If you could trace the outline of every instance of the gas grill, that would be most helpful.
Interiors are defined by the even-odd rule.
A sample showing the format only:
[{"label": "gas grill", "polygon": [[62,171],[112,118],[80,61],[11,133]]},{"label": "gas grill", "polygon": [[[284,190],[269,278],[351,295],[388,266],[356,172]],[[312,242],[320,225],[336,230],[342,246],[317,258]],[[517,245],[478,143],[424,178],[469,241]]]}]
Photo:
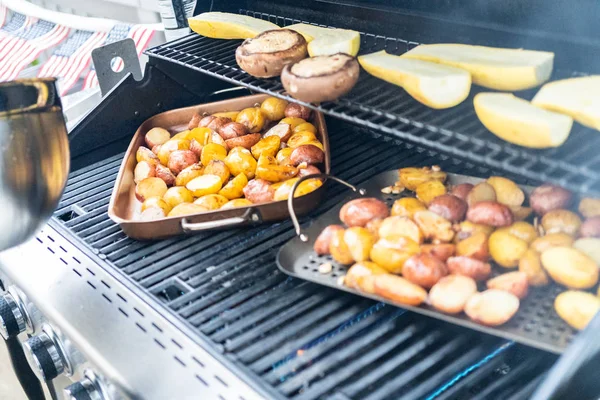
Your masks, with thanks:
[{"label": "gas grill", "polygon": [[[278,79],[256,80],[238,69],[233,55],[238,41],[218,41],[193,34],[147,51],[150,59],[143,82],[126,76],[70,134],[73,168],[62,201],[49,225],[28,244],[0,255],[3,282],[24,320],[21,341],[32,335],[63,355],[60,369],[46,350],[26,350],[52,391],[66,389],[72,398],[216,399],[237,400],[260,398],[293,399],[527,399],[542,385],[558,384],[555,375],[566,367],[576,371],[576,357],[549,353],[285,276],[275,266],[276,251],[294,235],[291,221],[149,242],[130,240],[107,215],[108,202],[124,152],[133,133],[146,118],[166,110],[259,91],[286,98]],[[500,174],[525,185],[553,181],[581,193],[600,194],[600,135],[578,125],[565,145],[553,150],[528,150],[502,142],[484,129],[475,116],[470,99],[450,110],[434,111],[419,104],[401,90],[363,73],[357,86],[341,100],[316,107],[326,115],[332,151],[332,172],[352,184],[361,184],[380,172],[405,166],[440,165],[444,171],[479,176]],[[269,20],[283,27],[299,21],[362,30],[362,53],[385,48],[396,55],[422,42],[447,41],[544,49],[557,51],[556,78],[600,71],[600,63],[589,54],[600,46],[587,38],[587,31],[578,36],[557,25],[552,33],[537,25],[527,32],[513,20],[497,21],[493,11],[479,15],[475,6],[458,22],[445,2],[432,2],[431,13],[408,1],[393,10],[375,1],[343,4],[322,1],[294,2],[214,1],[213,10],[236,12]],[[339,186],[329,185],[322,204],[300,222],[306,223],[343,201],[349,194]],[[595,383],[571,385],[570,398],[597,398],[600,391]],[[570,346],[580,354],[582,335]],[[598,354],[594,346],[586,349],[588,356]],[[517,3],[505,1],[508,12]],[[550,22],[559,17],[543,16]]]}]

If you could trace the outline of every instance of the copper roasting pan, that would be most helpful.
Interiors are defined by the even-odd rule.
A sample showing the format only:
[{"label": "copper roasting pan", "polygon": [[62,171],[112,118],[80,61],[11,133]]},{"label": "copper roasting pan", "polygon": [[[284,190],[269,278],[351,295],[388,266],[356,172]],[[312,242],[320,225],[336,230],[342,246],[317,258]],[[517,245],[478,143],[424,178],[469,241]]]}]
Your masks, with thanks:
[{"label": "copper roasting pan", "polygon": [[[151,129],[155,127],[165,128],[173,134],[187,129],[187,124],[195,113],[211,113],[230,111],[238,111],[259,104],[269,96],[261,94],[194,106],[163,112],[148,119],[137,130],[126,152],[117,177],[111,197],[108,210],[109,217],[119,225],[127,236],[136,239],[158,239],[193,232],[234,227],[286,219],[289,215],[285,200],[226,210],[218,210],[185,216],[169,217],[153,221],[141,221],[137,219],[141,211],[141,202],[135,198],[134,170],[136,163],[136,152],[140,145],[145,145],[144,136]],[[310,121],[317,129],[317,137],[323,145],[325,154],[324,167],[326,173],[330,172],[330,151],[326,127],[323,115],[314,111]],[[313,209],[319,204],[325,189],[323,185],[316,190],[295,200],[297,213],[305,214]]]}]

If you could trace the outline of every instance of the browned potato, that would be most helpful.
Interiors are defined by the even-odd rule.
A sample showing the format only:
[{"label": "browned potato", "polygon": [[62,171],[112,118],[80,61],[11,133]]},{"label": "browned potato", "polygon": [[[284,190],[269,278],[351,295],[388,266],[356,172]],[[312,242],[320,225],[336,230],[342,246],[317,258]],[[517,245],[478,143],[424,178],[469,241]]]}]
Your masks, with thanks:
[{"label": "browned potato", "polygon": [[414,191],[421,184],[428,181],[434,181],[445,182],[447,175],[446,173],[439,170],[439,168],[429,168],[431,167],[416,168],[410,167],[412,168],[401,168],[399,171],[399,179],[402,186],[409,190]]},{"label": "browned potato", "polygon": [[423,242],[423,237],[419,228],[414,222],[407,217],[395,216],[391,216],[384,219],[380,225],[378,232],[378,237],[384,238],[392,236],[405,236],[419,244]]},{"label": "browned potato", "polygon": [[581,226],[579,232],[582,237],[600,237],[600,215],[595,217],[591,217],[585,220]]},{"label": "browned potato", "polygon": [[392,216],[402,216],[412,218],[416,211],[420,211],[427,210],[427,208],[419,199],[408,197],[404,197],[395,201],[392,206],[391,213]]},{"label": "browned potato", "polygon": [[175,175],[179,174],[181,171],[191,165],[196,164],[199,160],[196,154],[189,150],[177,150],[170,153],[167,166]]},{"label": "browned potato", "polygon": [[593,259],[576,249],[569,247],[554,247],[544,251],[541,255],[541,259],[542,265],[551,278],[558,283],[573,289],[587,289],[592,287],[598,282],[598,267]]},{"label": "browned potato", "polygon": [[308,120],[311,115],[311,109],[305,106],[295,103],[291,103],[287,105],[284,111],[285,117],[300,118],[304,120]]},{"label": "browned potato", "polygon": [[313,144],[313,142],[317,141],[315,134],[311,132],[307,131],[302,131],[304,132],[299,132],[295,133],[288,139],[286,143],[288,147],[295,148],[307,144]]},{"label": "browned potato", "polygon": [[195,197],[199,197],[210,194],[218,194],[222,187],[222,181],[220,176],[204,174],[205,175],[200,176],[189,181],[186,187]]},{"label": "browned potato", "polygon": [[446,262],[448,258],[455,254],[456,247],[454,244],[443,243],[439,244],[429,244],[421,246],[421,253],[430,255],[435,257],[444,262]]},{"label": "browned potato", "polygon": [[266,118],[272,121],[277,121],[285,117],[285,110],[288,105],[288,101],[274,97],[269,97],[263,101],[260,108],[262,112]]},{"label": "browned potato", "polygon": [[332,232],[330,242],[329,251],[334,260],[341,264],[350,265],[354,260],[346,242],[345,244],[344,238],[345,230],[336,230]]},{"label": "browned potato", "polygon": [[173,208],[179,204],[184,203],[189,203],[193,202],[194,198],[192,192],[186,188],[180,186],[176,186],[168,189],[163,196],[163,200]]},{"label": "browned potato", "polygon": [[357,262],[367,261],[368,259],[375,240],[370,231],[362,227],[350,227],[344,231],[344,241],[346,244],[354,261]]},{"label": "browned potato", "polygon": [[459,256],[466,256],[474,258],[482,261],[486,261],[489,259],[488,240],[488,236],[482,232],[478,232],[463,240],[458,242],[456,246],[456,254]]},{"label": "browned potato", "polygon": [[531,207],[515,206],[509,206],[513,214],[514,220],[515,221],[522,221],[529,217],[533,211]]},{"label": "browned potato", "polygon": [[469,221],[474,223],[497,227],[510,226],[513,222],[513,215],[510,209],[505,205],[491,201],[482,201],[470,206],[467,212],[467,218]]},{"label": "browned potato", "polygon": [[370,254],[370,259],[392,273],[400,274],[406,260],[412,256],[419,253],[419,245],[410,239],[402,236],[397,237],[379,238],[372,248]]},{"label": "browned potato", "polygon": [[231,119],[223,117],[214,117],[206,127],[216,132],[218,132],[226,125],[231,122],[232,122]]},{"label": "browned potato", "polygon": [[[248,180],[245,174],[240,173],[228,182],[218,193],[219,194],[230,200],[237,199],[242,197],[244,187],[248,184]],[[246,201],[250,204],[253,204],[248,200]]]},{"label": "browned potato", "polygon": [[211,115],[209,116],[202,117],[198,123],[198,127],[208,127],[208,126],[211,122],[217,118],[217,117]]},{"label": "browned potato", "polygon": [[494,260],[501,266],[508,268],[516,267],[528,248],[528,243],[525,241],[511,234],[506,230],[497,230],[490,235],[488,245],[490,254]]},{"label": "browned potato", "polygon": [[216,175],[220,177],[223,185],[227,183],[231,175],[229,169],[224,161],[218,160],[212,160],[206,166],[204,170],[204,174]]},{"label": "browned potato", "polygon": [[286,147],[279,150],[276,156],[276,159],[279,165],[292,165],[290,159],[291,153],[292,153],[294,149],[287,147]]},{"label": "browned potato", "polygon": [[163,209],[156,207],[151,207],[141,212],[139,219],[139,220],[144,221],[151,221],[161,219],[166,217],[165,211]]},{"label": "browned potato", "polygon": [[467,210],[467,203],[463,200],[451,194],[445,194],[434,198],[429,204],[429,210],[439,215],[452,222],[459,222],[463,220]]},{"label": "browned potato", "polygon": [[555,233],[565,233],[575,237],[582,223],[578,215],[570,211],[561,209],[557,209],[548,212],[542,217],[541,224],[546,234]]},{"label": "browned potato", "polygon": [[382,201],[375,198],[359,198],[350,201],[341,208],[339,216],[340,220],[348,227],[356,226],[360,226],[364,227],[370,220],[378,218],[388,218],[389,212],[387,205]]},{"label": "browned potato", "polygon": [[439,215],[427,210],[425,211],[419,211],[415,212],[413,218],[419,227],[425,239],[440,242],[450,242],[454,236],[454,232],[452,228],[452,223]]},{"label": "browned potato", "polygon": [[571,246],[574,241],[573,237],[564,233],[554,233],[552,234],[548,234],[542,237],[537,238],[531,243],[530,247],[539,253],[543,253],[546,250],[553,247],[566,246]]},{"label": "browned potato", "polygon": [[519,308],[520,303],[518,297],[506,291],[494,289],[489,289],[481,293],[477,293],[470,297],[465,306],[465,313],[474,321],[484,325],[493,326],[502,325],[512,318]]},{"label": "browned potato", "polygon": [[402,304],[417,306],[423,303],[427,296],[427,292],[419,286],[401,277],[389,274],[374,275],[374,283],[375,293],[380,296]]},{"label": "browned potato", "polygon": [[298,170],[296,167],[289,165],[279,165],[275,158],[263,154],[259,159],[257,163],[255,174],[257,178],[266,180],[272,182],[278,182],[285,181],[292,178],[298,174]]},{"label": "browned potato", "polygon": [[[293,178],[272,185],[275,190],[274,200],[276,201],[287,200],[292,188],[295,183],[299,178]],[[294,198],[300,197],[312,192],[316,190],[323,185],[320,179],[309,179],[299,184],[295,191]]]},{"label": "browned potato", "polygon": [[248,184],[244,187],[243,191],[245,198],[246,198],[253,203],[265,203],[273,201],[275,191],[272,187],[271,182],[265,180],[259,179],[253,179],[248,182]]},{"label": "browned potato", "polygon": [[198,198],[192,203],[203,206],[209,210],[215,210],[220,208],[228,202],[229,200],[223,196],[216,194],[210,194]]},{"label": "browned potato", "polygon": [[323,151],[319,148],[311,144],[307,144],[296,147],[291,154],[290,160],[295,167],[302,163],[311,164],[319,164],[323,162],[325,156]]},{"label": "browned potato", "polygon": [[163,210],[165,216],[171,211],[172,207],[163,199],[159,197],[152,197],[147,199],[142,203],[141,210],[142,212],[149,208],[159,208]]},{"label": "browned potato", "polygon": [[260,108],[256,107],[248,108],[243,110],[237,115],[236,122],[245,125],[249,133],[257,133],[261,131],[266,121],[265,117]]},{"label": "browned potato", "polygon": [[494,227],[489,226],[481,224],[476,224],[469,221],[464,221],[459,224],[455,226],[456,234],[455,238],[457,242],[465,239],[469,237],[478,232],[481,232],[488,236],[494,231]]},{"label": "browned potato", "polygon": [[229,122],[218,130],[219,135],[225,140],[232,139],[238,137],[243,136],[248,134],[248,130],[245,125],[235,122]]},{"label": "browned potato", "polygon": [[144,161],[145,161],[152,164],[157,164],[159,161],[158,157],[149,149],[143,146],[141,146],[137,149],[136,154],[136,160],[138,163]]},{"label": "browned potato", "polygon": [[254,178],[257,167],[257,162],[248,149],[241,147],[236,147],[231,149],[228,155],[223,160],[232,174],[236,176],[241,173],[245,174],[248,179]]},{"label": "browned potato", "polygon": [[503,290],[511,293],[521,299],[526,298],[528,291],[528,276],[524,273],[519,271],[515,271],[500,275],[487,281],[487,289],[494,289]]},{"label": "browned potato", "polygon": [[170,133],[165,129],[156,127],[151,129],[146,133],[145,137],[145,141],[148,147],[148,148],[152,149],[154,146],[161,145],[168,141],[171,137]]},{"label": "browned potato", "polygon": [[572,193],[564,188],[550,184],[545,184],[534,189],[530,196],[530,200],[529,202],[533,210],[539,215],[543,215],[553,210],[560,209],[566,209],[569,207],[572,200]]},{"label": "browned potato", "polygon": [[167,166],[170,154],[174,151],[179,150],[189,150],[190,145],[190,141],[186,139],[172,139],[161,145],[159,150],[157,156],[159,160],[162,165]]},{"label": "browned potato", "polygon": [[275,157],[279,149],[281,142],[279,137],[275,135],[271,136],[265,137],[257,143],[251,147],[251,152],[253,156],[257,159],[262,155],[273,157]]},{"label": "browned potato", "polygon": [[446,189],[443,183],[439,181],[431,180],[433,181],[428,181],[421,184],[415,190],[417,198],[423,202],[424,204],[429,205],[436,198],[445,194],[446,193]]},{"label": "browned potato", "polygon": [[475,281],[470,277],[459,275],[449,275],[440,279],[431,289],[429,293],[429,300],[432,306],[440,311],[450,314],[456,314],[462,312],[469,298],[477,292],[477,286]]},{"label": "browned potato", "polygon": [[263,136],[263,138],[269,138],[267,137],[277,136],[280,140],[281,143],[285,143],[292,137],[292,132],[291,125],[286,123],[279,123],[267,131]]},{"label": "browned potato", "polygon": [[[303,119],[302,118],[292,117],[286,117],[279,122],[279,124],[289,124],[291,130],[295,130],[296,127],[307,122]],[[285,143],[285,140],[281,140],[284,141]]]},{"label": "browned potato", "polygon": [[212,143],[217,144],[223,147],[228,151],[231,149],[227,144],[226,142],[217,132],[211,131],[211,133],[207,144]]},{"label": "browned potato", "polygon": [[313,248],[315,252],[319,255],[325,255],[330,254],[330,249],[329,251],[331,239],[335,231],[344,231],[344,228],[340,225],[329,225],[320,233],[315,242]]},{"label": "browned potato", "polygon": [[431,288],[434,285],[443,277],[449,273],[444,262],[433,256],[422,253],[413,256],[406,260],[402,269],[402,274],[407,280],[427,289]]},{"label": "browned potato", "polygon": [[366,261],[353,264],[345,276],[344,283],[346,286],[368,293],[373,294],[375,293],[374,280],[374,276],[388,273],[385,269],[372,262]]},{"label": "browned potato", "polygon": [[316,134],[317,133],[317,129],[313,124],[308,122],[304,122],[294,127],[293,132],[294,133],[305,131],[309,131]]},{"label": "browned potato", "polygon": [[225,141],[227,145],[230,149],[237,147],[242,147],[249,150],[256,144],[260,141],[261,137],[261,133],[252,133],[254,134],[249,134],[242,136],[229,139]]},{"label": "browned potato", "polygon": [[169,212],[168,217],[173,217],[197,214],[209,211],[207,208],[197,204],[191,203],[181,203],[175,207]]},{"label": "browned potato", "polygon": [[557,296],[554,303],[554,307],[558,315],[573,328],[580,330],[584,329],[600,309],[600,299],[588,292],[568,290],[562,293]]},{"label": "browned potato", "polygon": [[249,200],[240,198],[236,198],[236,199],[231,200],[222,206],[221,209],[222,210],[237,208],[251,206],[253,205]]},{"label": "browned potato", "polygon": [[379,238],[379,227],[380,229],[382,222],[383,224],[383,219],[379,218],[377,218],[368,222],[365,226],[371,233],[376,240],[380,239]]},{"label": "browned potato", "polygon": [[163,180],[159,178],[155,177],[151,177],[144,179],[137,184],[135,190],[135,194],[137,199],[142,202],[149,198],[156,197],[161,197],[165,194],[167,190],[167,186]]},{"label": "browned potato", "polygon": [[200,164],[196,163],[196,164],[191,165],[186,168],[179,173],[176,178],[174,184],[177,186],[185,186],[191,180],[197,177],[203,175],[204,169]]},{"label": "browned potato", "polygon": [[298,176],[301,177],[309,175],[320,174],[321,172],[318,168],[313,165],[309,165],[305,168],[299,168],[298,171]]},{"label": "browned potato", "polygon": [[491,266],[490,264],[477,259],[465,256],[456,256],[448,258],[447,263],[448,270],[452,274],[467,276],[475,280],[484,280],[488,278],[491,273]]},{"label": "browned potato", "polygon": [[525,200],[525,196],[522,190],[517,184],[507,178],[496,176],[492,176],[487,179],[487,181],[494,189],[496,193],[496,201],[507,206],[521,206]]},{"label": "browned potato", "polygon": [[465,201],[467,201],[467,197],[470,191],[473,189],[474,185],[470,183],[463,183],[452,187],[451,192],[451,194]]},{"label": "browned potato", "polygon": [[479,202],[486,201],[496,201],[497,196],[495,190],[489,183],[485,182],[481,182],[473,187],[469,192],[466,199],[469,207],[473,206]]},{"label": "browned potato", "polygon": [[190,129],[190,130],[199,126],[200,121],[202,120],[202,116],[198,113],[195,113],[192,117],[188,124],[188,129]]},{"label": "browned potato", "polygon": [[535,240],[538,236],[537,232],[534,226],[526,222],[518,221],[507,227],[501,229],[508,231],[512,235],[517,237],[525,241],[529,244]]},{"label": "browned potato", "polygon": [[543,268],[541,263],[540,254],[536,251],[532,249],[528,249],[519,261],[519,271],[524,273],[526,275],[529,285],[534,286],[544,286],[548,284],[549,280],[547,275]]},{"label": "browned potato", "polygon": [[171,186],[175,184],[176,178],[175,176],[169,168],[160,164],[155,165],[156,171],[156,177],[157,177],[163,180],[167,185],[167,186]]},{"label": "browned potato", "polygon": [[578,207],[579,211],[585,218],[589,218],[597,216],[600,216],[600,199],[588,198],[583,198],[580,202]]},{"label": "browned potato", "polygon": [[193,138],[190,142],[189,150],[193,152],[200,158],[201,156],[202,150],[204,146],[204,145],[200,143],[194,139]]},{"label": "browned potato", "polygon": [[142,180],[147,178],[156,176],[156,164],[151,163],[147,161],[138,162],[134,170],[134,183],[138,183]]}]

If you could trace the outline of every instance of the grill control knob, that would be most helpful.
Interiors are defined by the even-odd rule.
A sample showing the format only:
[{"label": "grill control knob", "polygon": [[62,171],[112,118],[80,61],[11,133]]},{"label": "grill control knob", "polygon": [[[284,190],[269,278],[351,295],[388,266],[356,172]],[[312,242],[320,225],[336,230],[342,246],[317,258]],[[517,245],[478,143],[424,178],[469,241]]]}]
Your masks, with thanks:
[{"label": "grill control knob", "polygon": [[12,295],[8,293],[0,296],[0,335],[6,340],[16,336],[26,330],[26,322],[25,317]]},{"label": "grill control knob", "polygon": [[30,338],[24,344],[25,354],[30,365],[35,374],[43,381],[49,381],[57,377],[65,371],[65,362],[60,350],[47,333],[43,332],[38,335]]},{"label": "grill control knob", "polygon": [[70,385],[64,389],[64,396],[66,400],[103,400],[104,398],[101,392],[95,384],[88,378],[84,378],[77,382]]}]

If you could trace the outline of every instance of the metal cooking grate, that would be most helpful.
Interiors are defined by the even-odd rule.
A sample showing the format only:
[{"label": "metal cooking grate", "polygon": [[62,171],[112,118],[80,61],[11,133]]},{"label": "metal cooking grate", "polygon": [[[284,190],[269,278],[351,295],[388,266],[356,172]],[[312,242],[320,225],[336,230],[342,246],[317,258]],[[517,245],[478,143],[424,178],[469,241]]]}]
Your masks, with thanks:
[{"label": "metal cooking grate", "polygon": [[[294,235],[291,224],[287,222],[248,229],[203,234],[152,242],[138,242],[127,238],[106,215],[110,195],[122,157],[118,155],[103,162],[73,173],[53,223],[63,224],[109,265],[136,281],[142,289],[154,294],[172,312],[177,314],[247,371],[248,378],[273,389],[283,397],[298,399],[332,399],[461,398],[527,398],[556,356],[419,316],[399,309],[286,277],[275,266],[275,256],[278,249]],[[437,163],[449,171],[461,171],[476,175],[490,174],[489,170],[410,145],[376,140],[355,128],[351,135],[348,129],[335,129],[330,123],[330,140],[333,149],[345,149],[333,152],[334,173],[354,183],[359,183],[382,171],[402,165],[423,165]],[[330,185],[323,204],[312,216],[322,213],[339,203],[348,193],[335,185]],[[71,219],[64,221],[59,218],[67,214]]]},{"label": "metal cooking grate", "polygon": [[[474,86],[470,97],[460,105],[447,110],[434,110],[422,105],[410,97],[404,90],[373,77],[363,71],[358,83],[350,93],[338,101],[324,103],[315,108],[326,114],[372,129],[502,170],[540,181],[551,181],[579,192],[600,193],[600,133],[576,124],[567,142],[561,148],[542,150],[527,149],[504,142],[486,130],[476,117],[472,103],[473,96],[482,89]],[[240,40],[216,40],[193,34],[148,50],[147,55],[172,62],[232,83],[245,86],[253,90],[289,99],[278,79],[257,79],[247,74],[237,66],[234,54]],[[419,44],[406,40],[363,33],[361,37],[361,54],[385,49],[392,54],[400,54]],[[304,21],[244,10],[239,11],[244,14],[270,21],[282,26]],[[553,79],[572,76],[570,72],[557,71]],[[530,99],[535,91],[529,91],[518,94]]]}]

